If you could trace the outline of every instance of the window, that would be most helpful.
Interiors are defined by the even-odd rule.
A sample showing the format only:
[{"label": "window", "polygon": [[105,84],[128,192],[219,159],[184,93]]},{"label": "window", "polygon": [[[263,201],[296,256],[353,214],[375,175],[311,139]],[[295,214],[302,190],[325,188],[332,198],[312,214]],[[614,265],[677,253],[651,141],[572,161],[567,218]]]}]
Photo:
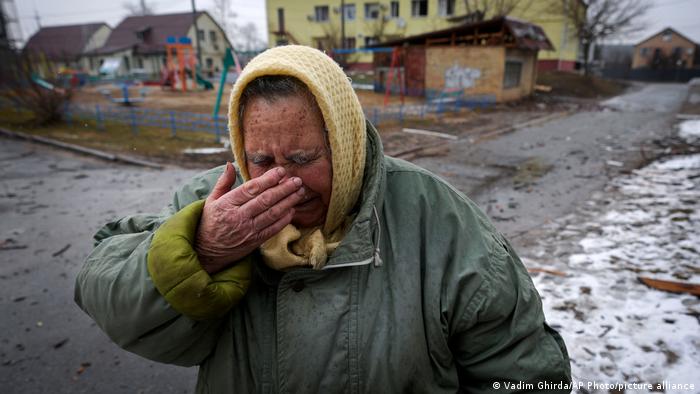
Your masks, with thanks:
[{"label": "window", "polygon": [[670,32],[664,32],[662,37],[663,41],[667,42],[671,41],[673,34]]},{"label": "window", "polygon": [[198,39],[201,42],[205,41],[205,34],[204,30],[199,30],[197,31]]},{"label": "window", "polygon": [[143,58],[141,57],[136,57],[136,59],[137,67],[141,69],[144,67],[143,62]]},{"label": "window", "polygon": [[505,68],[503,87],[505,89],[518,87],[520,84],[522,67],[522,63],[519,61],[506,61]]},{"label": "window", "polygon": [[391,1],[390,6],[390,16],[393,18],[398,18],[400,14],[399,13],[399,1]]},{"label": "window", "polygon": [[354,49],[356,46],[356,41],[355,37],[346,37],[345,39],[344,48],[349,49]]},{"label": "window", "polygon": [[210,42],[215,43],[217,42],[217,36],[215,31],[209,31]]},{"label": "window", "polygon": [[365,46],[368,46],[373,45],[378,43],[379,41],[377,37],[366,37],[364,38],[365,42]]},{"label": "window", "polygon": [[380,7],[379,3],[365,3],[365,19],[378,19],[380,16]]},{"label": "window", "polygon": [[329,7],[327,6],[316,6],[315,9],[315,21],[318,22],[327,22],[329,19]]},{"label": "window", "polygon": [[643,57],[647,57],[649,53],[649,48],[643,47],[645,48],[641,48],[640,53],[641,56]]},{"label": "window", "polygon": [[[284,13],[284,9],[282,8],[278,8],[277,12],[278,16],[278,31],[282,33],[285,32]],[[282,45],[284,44],[279,44],[279,40],[277,45]]]},{"label": "window", "polygon": [[206,61],[206,68],[209,69],[209,70],[213,68],[213,59],[211,58],[206,58],[205,63]]},{"label": "window", "polygon": [[438,14],[441,16],[450,16],[454,15],[455,4],[455,0],[439,0],[438,5]]},{"label": "window", "polygon": [[411,15],[414,17],[418,17],[427,16],[428,14],[428,1],[426,0],[412,0],[411,3]]},{"label": "window", "polygon": [[346,4],[344,7],[344,17],[346,21],[351,21],[356,19],[356,9],[355,4]]}]

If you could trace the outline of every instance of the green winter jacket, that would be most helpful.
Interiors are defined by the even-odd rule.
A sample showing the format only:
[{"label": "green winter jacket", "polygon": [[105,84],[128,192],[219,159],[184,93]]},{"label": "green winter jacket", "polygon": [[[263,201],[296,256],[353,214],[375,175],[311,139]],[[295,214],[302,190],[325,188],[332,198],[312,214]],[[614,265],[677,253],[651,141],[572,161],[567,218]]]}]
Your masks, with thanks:
[{"label": "green winter jacket", "polygon": [[367,160],[363,188],[353,225],[322,271],[302,268],[283,273],[269,269],[256,254],[248,257],[252,265],[247,292],[234,307],[220,317],[204,320],[177,312],[155,288],[146,266],[154,232],[177,212],[206,197],[223,170],[223,166],[202,173],[176,192],[172,203],[160,214],[130,216],[104,226],[96,235],[96,245],[76,279],[76,301],[120,347],[152,360],[186,366],[200,365],[197,393],[387,393],[524,392],[505,388],[504,383],[533,383],[531,392],[539,392],[537,382],[559,383],[571,381],[568,355],[561,337],[545,323],[540,298],[527,272],[510,245],[471,201],[437,176],[401,160],[384,157],[377,132],[368,124]]}]

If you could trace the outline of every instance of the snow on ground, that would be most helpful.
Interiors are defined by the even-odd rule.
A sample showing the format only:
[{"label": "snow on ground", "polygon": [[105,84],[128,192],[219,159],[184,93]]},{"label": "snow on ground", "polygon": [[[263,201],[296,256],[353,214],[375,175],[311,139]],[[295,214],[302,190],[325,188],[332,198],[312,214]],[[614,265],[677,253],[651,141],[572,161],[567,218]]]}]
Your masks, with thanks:
[{"label": "snow on ground", "polygon": [[[638,276],[688,283],[700,283],[700,154],[664,159],[636,171],[631,175],[615,179],[579,211],[550,224],[538,246],[526,252],[523,261],[530,268],[545,268],[567,274],[563,276],[536,272],[532,277],[542,297],[548,323],[557,329],[564,338],[571,358],[573,379],[587,388],[589,382],[616,384],[638,383],[664,384],[665,393],[700,393],[700,298],[692,295],[669,293],[649,288],[638,281]],[[577,390],[581,393],[608,393],[607,389]],[[651,391],[628,389],[625,393],[646,393]]]},{"label": "snow on ground", "polygon": [[693,120],[688,120],[684,121],[679,124],[679,136],[684,139],[690,142],[700,141],[700,119],[695,119]]}]

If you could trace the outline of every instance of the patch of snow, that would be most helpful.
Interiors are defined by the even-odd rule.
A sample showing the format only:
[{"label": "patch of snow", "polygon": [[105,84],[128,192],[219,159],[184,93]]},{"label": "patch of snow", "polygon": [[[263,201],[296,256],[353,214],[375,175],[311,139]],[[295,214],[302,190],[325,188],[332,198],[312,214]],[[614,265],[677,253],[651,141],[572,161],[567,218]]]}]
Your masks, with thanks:
[{"label": "patch of snow", "polygon": [[700,140],[700,120],[685,120],[679,124],[679,136],[685,140],[691,143]]},{"label": "patch of snow", "polygon": [[[548,323],[557,329],[564,338],[571,358],[573,379],[585,385],[577,393],[609,393],[606,389],[586,388],[588,382],[615,384],[634,383],[666,384],[665,393],[700,393],[700,300],[693,295],[668,293],[647,287],[638,280],[639,276],[685,283],[700,284],[700,154],[658,161],[636,171],[631,175],[614,179],[611,183],[611,194],[598,196],[578,212],[550,224],[551,238],[545,238],[522,259],[527,266],[544,267],[566,273],[566,277],[534,272],[533,280],[541,295]],[[647,389],[629,390],[625,393],[650,393]],[[669,386],[692,383],[693,389]]]},{"label": "patch of snow", "polygon": [[196,154],[203,155],[212,154],[223,153],[229,151],[229,149],[227,148],[212,147],[208,148],[199,148],[195,149],[189,148],[183,150],[183,153],[188,154]]}]

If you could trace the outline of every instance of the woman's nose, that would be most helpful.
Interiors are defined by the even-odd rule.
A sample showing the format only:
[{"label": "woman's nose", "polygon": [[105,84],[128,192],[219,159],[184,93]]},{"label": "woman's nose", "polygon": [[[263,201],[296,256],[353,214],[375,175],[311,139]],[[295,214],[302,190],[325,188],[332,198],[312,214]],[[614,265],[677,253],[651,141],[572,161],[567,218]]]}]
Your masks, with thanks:
[{"label": "woman's nose", "polygon": [[281,180],[280,179],[280,183],[284,182],[293,177],[297,175],[296,174],[295,172],[290,166],[280,165],[281,168],[282,166],[285,170],[285,173]]}]

